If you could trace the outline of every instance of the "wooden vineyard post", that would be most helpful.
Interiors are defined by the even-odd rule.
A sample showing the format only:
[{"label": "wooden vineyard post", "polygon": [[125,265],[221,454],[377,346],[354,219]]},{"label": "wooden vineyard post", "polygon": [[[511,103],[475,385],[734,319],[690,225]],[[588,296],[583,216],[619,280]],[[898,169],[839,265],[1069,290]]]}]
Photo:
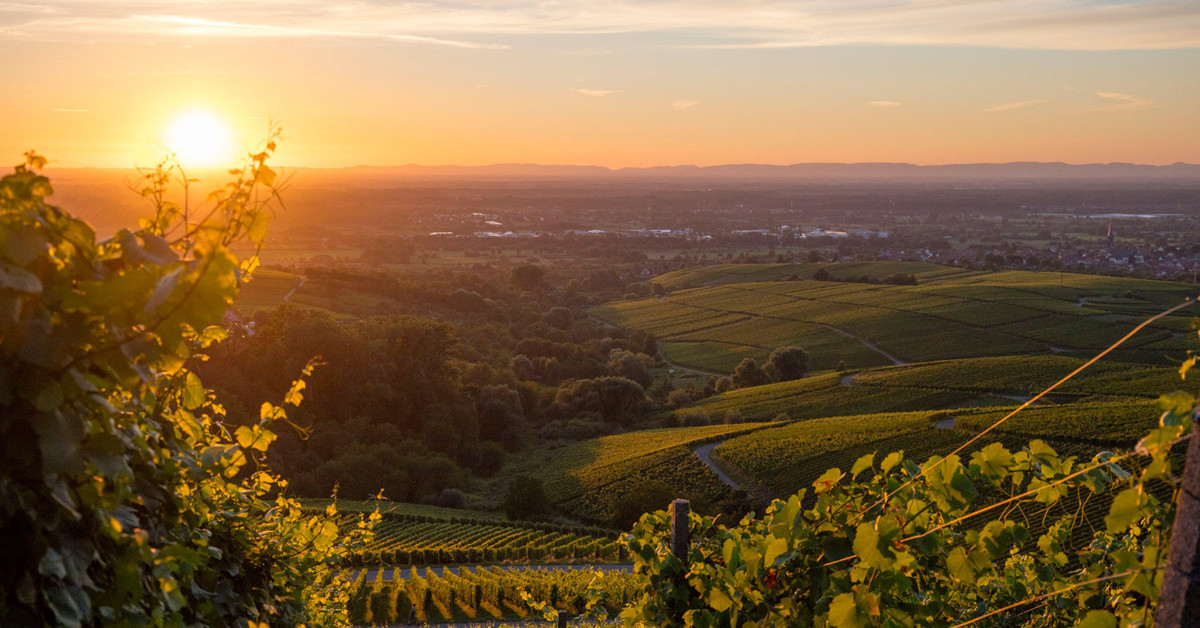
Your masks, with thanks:
[{"label": "wooden vineyard post", "polygon": [[566,628],[567,624],[567,611],[563,610],[559,610],[557,613],[557,628]]},{"label": "wooden vineyard post", "polygon": [[689,536],[690,531],[689,524],[690,502],[684,499],[677,499],[672,501],[670,515],[671,546],[672,554],[687,566],[690,541]]},{"label": "wooden vineyard post", "polygon": [[1193,414],[1193,435],[1189,443],[1175,520],[1173,525],[1167,566],[1165,571],[1155,619],[1158,628],[1177,628],[1200,625],[1200,409]]}]

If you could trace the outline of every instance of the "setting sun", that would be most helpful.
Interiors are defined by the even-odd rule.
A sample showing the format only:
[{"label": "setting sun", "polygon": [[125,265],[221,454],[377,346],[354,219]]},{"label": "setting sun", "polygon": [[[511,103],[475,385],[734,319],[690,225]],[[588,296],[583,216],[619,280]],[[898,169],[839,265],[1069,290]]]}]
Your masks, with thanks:
[{"label": "setting sun", "polygon": [[232,133],[224,121],[208,111],[197,109],[179,115],[173,119],[165,132],[164,141],[166,147],[176,155],[182,165],[194,167],[210,167],[227,165],[231,160],[233,155]]}]

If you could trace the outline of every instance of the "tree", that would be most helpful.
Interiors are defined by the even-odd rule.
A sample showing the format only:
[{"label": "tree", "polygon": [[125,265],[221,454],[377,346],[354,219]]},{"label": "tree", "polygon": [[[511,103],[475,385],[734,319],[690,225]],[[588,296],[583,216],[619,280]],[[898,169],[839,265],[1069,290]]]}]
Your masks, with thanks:
[{"label": "tree", "polygon": [[298,503],[275,492],[283,486],[263,465],[263,456],[276,435],[272,429],[303,397],[304,379],[293,384],[282,405],[263,404],[258,420],[239,427],[223,425],[225,411],[193,370],[202,350],[226,338],[221,319],[257,258],[238,260],[230,250],[235,243],[261,247],[272,209],[274,172],[264,163],[275,147],[272,140],[214,197],[208,217],[184,224],[185,209],[167,199],[167,188],[179,170],[168,162],[142,174],[142,194],[153,202],[155,213],[136,230],[125,229],[100,242],[88,225],[47,202],[53,187],[39,172],[46,160],[32,153],[0,182],[0,352],[0,556],[0,624],[77,626],[119,621],[132,625],[244,625],[248,622],[325,625],[345,623],[346,574],[336,566],[348,552],[332,519],[302,514]]},{"label": "tree", "polygon": [[774,381],[789,381],[802,378],[807,374],[809,366],[809,357],[806,351],[798,347],[785,347],[776,349],[769,355],[765,368]]},{"label": "tree", "polygon": [[556,306],[543,314],[542,319],[546,324],[558,329],[566,331],[571,330],[574,325],[574,314],[570,308],[560,306]]},{"label": "tree", "polygon": [[606,421],[629,425],[649,411],[649,403],[644,390],[638,383],[623,377],[606,376],[597,378],[571,381],[560,386],[556,394],[555,400],[549,411],[552,415],[556,414],[562,418],[568,418],[589,413],[598,415]]},{"label": "tree", "polygon": [[745,357],[737,366],[731,377],[732,385],[737,388],[742,388],[763,385],[771,382],[768,376],[753,358]]},{"label": "tree", "polygon": [[541,267],[530,264],[523,264],[512,269],[511,276],[512,282],[519,288],[523,290],[534,291],[541,287],[544,280],[545,272]]},{"label": "tree", "polygon": [[508,488],[504,502],[504,510],[510,519],[535,519],[549,514],[550,508],[541,480],[527,475],[521,475],[514,478]]},{"label": "tree", "polygon": [[610,375],[628,378],[636,382],[644,388],[649,387],[654,380],[650,369],[653,365],[653,360],[647,355],[619,349],[614,349],[609,356],[607,366]]}]

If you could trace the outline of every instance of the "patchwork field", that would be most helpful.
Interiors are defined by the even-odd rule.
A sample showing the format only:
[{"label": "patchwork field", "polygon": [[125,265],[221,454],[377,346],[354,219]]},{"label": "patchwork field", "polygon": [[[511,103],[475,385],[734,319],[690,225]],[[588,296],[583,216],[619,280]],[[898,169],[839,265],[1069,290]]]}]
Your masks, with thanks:
[{"label": "patchwork field", "polygon": [[[1107,347],[1149,316],[1196,295],[1194,286],[1171,282],[1057,273],[967,271],[927,264],[894,262],[862,262],[825,264],[718,265],[669,273],[654,280],[671,291],[666,297],[614,302],[592,309],[592,315],[613,325],[655,332],[665,355],[678,365],[725,373],[743,357],[765,358],[775,347],[795,345],[807,348],[814,371],[838,367],[859,368],[891,363],[891,357],[908,363],[984,356],[1053,355],[1088,357]],[[1114,359],[1162,364],[1166,352],[1182,349],[1187,319],[1197,313],[1186,311],[1150,325],[1113,354]],[[823,268],[833,279],[865,276],[880,279],[896,274],[914,275],[919,286],[811,280],[812,275]]]}]

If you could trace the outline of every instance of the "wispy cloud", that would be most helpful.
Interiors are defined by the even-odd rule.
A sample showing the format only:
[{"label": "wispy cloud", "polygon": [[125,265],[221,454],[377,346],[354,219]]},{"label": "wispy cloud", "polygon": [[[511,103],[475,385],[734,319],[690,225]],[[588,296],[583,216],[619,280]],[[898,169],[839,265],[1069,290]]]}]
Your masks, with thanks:
[{"label": "wispy cloud", "polygon": [[1026,108],[1047,102],[1051,99],[1037,99],[1006,103],[1000,104],[984,109],[984,113],[991,113],[1002,112]]},{"label": "wispy cloud", "polygon": [[571,91],[584,96],[593,97],[603,97],[618,93],[618,90],[600,90],[596,89],[574,88]]},{"label": "wispy cloud", "polygon": [[872,101],[867,103],[868,106],[880,108],[891,108],[898,107],[902,105],[902,103],[897,101]]},{"label": "wispy cloud", "polygon": [[88,112],[88,109],[74,108],[51,108],[48,110],[52,112],[69,113],[81,113]]},{"label": "wispy cloud", "polygon": [[1140,109],[1154,105],[1154,100],[1126,94],[1111,92],[1096,92],[1096,96],[1106,99],[1114,101],[1117,103],[1101,107],[1097,110],[1104,111],[1122,111]]},{"label": "wispy cloud", "polygon": [[49,0],[42,2],[0,2],[0,36],[47,39],[86,35],[90,40],[136,38],[155,42],[197,38],[301,37],[319,39],[353,38],[486,49],[505,48],[517,37],[529,35],[593,35],[660,32],[662,45],[714,48],[777,48],[842,45],[952,45],[1039,49],[1094,50],[1200,48],[1200,4],[1193,0],[1146,0],[1116,3],[1083,0],[977,0],[966,2],[939,0],[876,1],[852,3],[841,0],[762,0],[735,4],[722,0],[627,0],[623,2],[546,2],[542,0],[428,0],[421,2],[294,0],[209,0],[205,2],[148,3],[143,0]]},{"label": "wispy cloud", "polygon": [[671,107],[676,110],[684,110],[698,105],[701,103],[699,101],[691,100],[677,100],[671,103]]}]

